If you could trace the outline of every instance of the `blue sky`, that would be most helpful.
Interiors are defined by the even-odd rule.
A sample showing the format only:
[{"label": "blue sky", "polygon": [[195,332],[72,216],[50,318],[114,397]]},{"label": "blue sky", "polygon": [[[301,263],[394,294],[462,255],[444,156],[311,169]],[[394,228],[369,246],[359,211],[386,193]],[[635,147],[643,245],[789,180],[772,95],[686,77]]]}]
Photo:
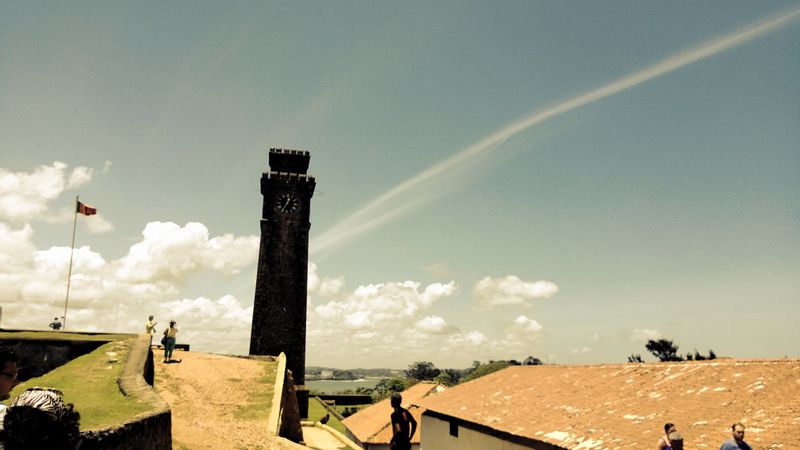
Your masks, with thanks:
[{"label": "blue sky", "polygon": [[682,348],[742,358],[800,356],[797,318],[800,305],[800,2],[695,2],[239,2],[234,4],[125,2],[17,2],[0,4],[0,301],[3,328],[42,328],[63,309],[74,195],[99,209],[99,216],[79,217],[68,328],[138,332],[149,313],[178,321],[183,338],[200,351],[246,353],[249,335],[261,202],[259,181],[270,147],[308,149],[318,185],[312,205],[308,364],[342,367],[405,367],[413,361],[430,360],[440,367],[467,367],[474,360],[538,357],[556,363],[622,362],[653,336],[674,339]]}]

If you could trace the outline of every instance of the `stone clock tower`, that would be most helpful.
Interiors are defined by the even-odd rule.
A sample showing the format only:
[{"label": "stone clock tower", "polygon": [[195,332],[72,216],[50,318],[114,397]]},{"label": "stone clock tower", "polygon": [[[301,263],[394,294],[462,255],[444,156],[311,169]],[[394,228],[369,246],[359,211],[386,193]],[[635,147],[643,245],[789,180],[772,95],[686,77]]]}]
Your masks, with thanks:
[{"label": "stone clock tower", "polygon": [[262,218],[260,222],[261,235],[249,353],[253,355],[278,355],[284,351],[287,356],[287,365],[292,374],[295,385],[303,385],[305,372],[307,301],[307,276],[310,221],[310,201],[315,189],[315,179],[307,174],[311,155],[304,151],[277,149],[269,149],[269,172],[261,174],[261,193],[263,197]]}]

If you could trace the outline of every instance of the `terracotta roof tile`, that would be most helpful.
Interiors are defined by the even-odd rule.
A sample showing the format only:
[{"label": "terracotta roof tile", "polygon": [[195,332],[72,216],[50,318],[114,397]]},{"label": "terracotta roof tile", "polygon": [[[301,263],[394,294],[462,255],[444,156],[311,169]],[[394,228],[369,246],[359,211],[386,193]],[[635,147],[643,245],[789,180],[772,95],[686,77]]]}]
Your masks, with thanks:
[{"label": "terracotta roof tile", "polygon": [[[392,436],[390,417],[393,410],[390,404],[390,399],[388,398],[367,407],[344,419],[343,424],[361,443],[389,443]],[[417,431],[412,439],[412,443],[419,443],[421,422],[421,415],[424,410],[415,405],[430,394],[442,389],[437,383],[419,382],[401,393],[403,400],[402,406],[407,409],[417,421],[418,425]]]},{"label": "terracotta roof tile", "polygon": [[420,407],[515,435],[546,442],[568,449],[654,448],[666,422],[672,422],[683,435],[687,449],[717,449],[723,440],[730,438],[730,423],[741,422],[746,425],[746,440],[756,449],[800,449],[800,360],[719,360],[699,362],[583,366],[513,366],[422,400]]}]

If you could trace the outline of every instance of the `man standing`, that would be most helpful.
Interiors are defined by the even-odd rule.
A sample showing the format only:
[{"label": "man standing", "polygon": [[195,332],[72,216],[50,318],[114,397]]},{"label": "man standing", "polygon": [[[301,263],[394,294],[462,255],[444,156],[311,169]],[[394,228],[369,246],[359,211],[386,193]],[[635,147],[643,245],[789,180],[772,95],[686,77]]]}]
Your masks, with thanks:
[{"label": "man standing", "polygon": [[416,432],[417,423],[409,411],[401,407],[402,397],[398,392],[391,395],[391,406],[395,409],[391,415],[391,419],[393,435],[390,442],[390,450],[411,450],[411,439]]},{"label": "man standing", "polygon": [[153,322],[154,316],[150,315],[147,322],[145,323],[146,333],[151,335],[152,336],[156,334],[155,327],[158,322]]},{"label": "man standing", "polygon": [[51,328],[56,331],[60,331],[62,327],[62,323],[61,323],[59,318],[57,317],[55,317],[52,323],[49,324],[50,328]]},{"label": "man standing", "polygon": [[745,429],[744,425],[740,423],[736,423],[732,425],[732,438],[724,442],[720,448],[720,450],[752,450],[752,448],[749,444],[744,441]]}]

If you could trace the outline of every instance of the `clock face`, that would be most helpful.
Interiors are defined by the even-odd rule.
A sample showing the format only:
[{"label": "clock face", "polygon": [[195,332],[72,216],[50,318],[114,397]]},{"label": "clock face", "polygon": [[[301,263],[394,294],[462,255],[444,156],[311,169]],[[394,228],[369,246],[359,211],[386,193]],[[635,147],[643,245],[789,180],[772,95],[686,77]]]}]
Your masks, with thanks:
[{"label": "clock face", "polygon": [[294,213],[298,211],[300,206],[300,201],[295,194],[287,193],[283,193],[278,196],[275,202],[274,206],[276,211],[283,213]]}]

